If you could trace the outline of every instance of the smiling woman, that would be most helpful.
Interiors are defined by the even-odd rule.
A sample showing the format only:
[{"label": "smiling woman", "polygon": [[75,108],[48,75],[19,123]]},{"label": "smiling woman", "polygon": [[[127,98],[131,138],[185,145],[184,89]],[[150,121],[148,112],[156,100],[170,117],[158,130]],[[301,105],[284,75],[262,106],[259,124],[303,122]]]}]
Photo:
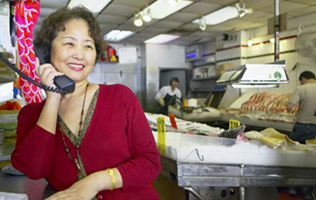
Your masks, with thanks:
[{"label": "smiling woman", "polygon": [[[78,82],[83,80],[89,75],[92,70],[94,66],[96,55],[96,46],[94,42],[94,39],[90,37],[89,32],[88,24],[84,20],[80,19],[73,19],[65,24],[65,30],[60,32],[54,40],[53,39],[52,45],[51,58],[50,58],[52,65],[56,67],[56,70],[65,74],[75,81]],[[76,27],[82,27],[79,29]]]},{"label": "smiling woman", "polygon": [[52,200],[59,199],[104,199],[155,200],[160,198],[151,185],[160,172],[160,155],[158,151],[150,128],[141,106],[136,97],[127,87],[120,85],[114,85],[108,86],[89,83],[87,78],[102,50],[102,36],[99,26],[91,13],[83,8],[78,7],[73,9],[63,8],[50,15],[44,22],[36,38],[34,45],[45,50],[50,62],[40,65],[37,60],[37,72],[43,84],[54,87],[54,77],[65,74],[75,81],[75,91],[64,95],[57,93],[46,91],[47,99],[40,104],[29,104],[22,109],[18,117],[17,140],[16,146],[11,158],[13,166],[33,179],[46,178],[49,183],[59,191],[48,199]]}]

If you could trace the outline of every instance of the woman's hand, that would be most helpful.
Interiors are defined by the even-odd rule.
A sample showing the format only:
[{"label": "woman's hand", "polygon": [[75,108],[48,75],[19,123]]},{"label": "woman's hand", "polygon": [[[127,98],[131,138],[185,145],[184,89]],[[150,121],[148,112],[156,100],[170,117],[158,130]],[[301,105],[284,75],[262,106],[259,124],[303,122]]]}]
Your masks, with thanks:
[{"label": "woman's hand", "polygon": [[[41,114],[38,120],[37,125],[38,125],[47,131],[53,134],[57,133],[56,132],[56,125],[57,121],[58,111],[62,96],[60,93],[46,91],[46,102],[41,112]],[[40,59],[36,58],[36,72],[40,79],[41,83],[47,86],[54,87],[56,87],[54,83],[54,78],[57,76],[62,75],[62,73],[57,72],[54,67],[50,64],[48,63],[41,65],[39,64],[39,60]]]},{"label": "woman's hand", "polygon": [[83,179],[80,180],[75,183],[70,187],[67,189],[63,191],[61,191],[53,195],[46,199],[47,200],[66,200],[64,199],[71,200],[91,200],[98,192],[96,188],[95,189],[95,184],[93,181],[93,177],[89,176],[88,176]]},{"label": "woman's hand", "polygon": [[[98,192],[102,191],[103,190],[110,190],[112,187],[112,181],[109,175],[107,170],[102,170],[91,174],[77,182],[67,189],[63,191],[61,191],[53,195],[47,199],[45,200],[62,200],[66,199],[73,200],[89,200],[96,196]],[[116,180],[115,188],[122,188],[123,184],[121,175],[117,168],[113,168],[115,176],[115,180]]]},{"label": "woman's hand", "polygon": [[[48,86],[56,88],[56,86],[54,83],[54,78],[57,76],[64,75],[61,73],[56,71],[56,69],[49,63],[45,63],[47,64],[40,65],[39,60],[40,59],[36,58],[36,72],[40,79],[40,82],[45,85]],[[47,98],[55,98],[59,100],[61,99],[61,94],[59,93],[47,91],[46,90]]]}]

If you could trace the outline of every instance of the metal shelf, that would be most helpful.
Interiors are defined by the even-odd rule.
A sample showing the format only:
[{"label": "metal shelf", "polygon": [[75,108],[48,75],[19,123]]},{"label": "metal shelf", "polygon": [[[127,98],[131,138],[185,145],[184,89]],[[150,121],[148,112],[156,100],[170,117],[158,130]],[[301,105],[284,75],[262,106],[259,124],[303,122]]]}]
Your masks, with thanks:
[{"label": "metal shelf", "polygon": [[210,76],[212,77],[200,78],[193,78],[190,80],[194,81],[207,80],[212,80],[217,79],[221,76]]},{"label": "metal shelf", "polygon": [[203,67],[207,67],[211,65],[216,65],[216,62],[209,62],[202,64],[194,65],[193,68]]},{"label": "metal shelf", "polygon": [[191,88],[191,90],[189,91],[194,92],[224,92],[227,90],[225,89],[201,89]]}]

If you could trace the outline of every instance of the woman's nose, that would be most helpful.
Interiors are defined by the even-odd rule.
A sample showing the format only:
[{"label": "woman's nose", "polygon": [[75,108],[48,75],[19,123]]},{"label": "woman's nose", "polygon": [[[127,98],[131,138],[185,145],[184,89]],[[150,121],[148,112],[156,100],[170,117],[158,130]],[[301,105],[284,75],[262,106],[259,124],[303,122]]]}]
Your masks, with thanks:
[{"label": "woman's nose", "polygon": [[80,47],[77,46],[74,50],[75,51],[74,54],[75,58],[80,59],[78,60],[82,60],[84,56],[84,48]]}]

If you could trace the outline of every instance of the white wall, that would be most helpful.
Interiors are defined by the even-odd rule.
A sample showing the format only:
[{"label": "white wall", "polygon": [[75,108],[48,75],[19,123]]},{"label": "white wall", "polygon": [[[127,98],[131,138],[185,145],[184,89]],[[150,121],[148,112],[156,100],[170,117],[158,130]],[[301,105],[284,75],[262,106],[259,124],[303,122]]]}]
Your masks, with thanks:
[{"label": "white wall", "polygon": [[[116,65],[117,63],[102,62],[100,61],[98,62],[97,62],[93,70],[90,74],[88,78],[88,80],[94,83],[99,84],[104,84],[105,82],[105,80],[103,80],[104,75],[101,69],[106,67]],[[140,62],[142,58],[141,51],[141,46],[122,44],[117,44],[115,43],[111,44],[112,43],[108,44],[111,45],[116,51],[119,57],[119,49],[122,48],[135,47],[137,50],[138,58],[138,62]]]},{"label": "white wall", "polygon": [[161,45],[151,44],[146,44],[146,66],[149,67],[170,68],[190,68],[191,64],[185,62],[185,46],[173,45],[169,45],[165,44]]},{"label": "white wall", "polygon": [[0,7],[1,5],[0,12],[0,45],[1,45],[6,48],[7,51],[12,52],[12,47],[10,35],[10,18],[9,14],[10,10],[9,2],[3,1],[5,2],[0,2]]}]

